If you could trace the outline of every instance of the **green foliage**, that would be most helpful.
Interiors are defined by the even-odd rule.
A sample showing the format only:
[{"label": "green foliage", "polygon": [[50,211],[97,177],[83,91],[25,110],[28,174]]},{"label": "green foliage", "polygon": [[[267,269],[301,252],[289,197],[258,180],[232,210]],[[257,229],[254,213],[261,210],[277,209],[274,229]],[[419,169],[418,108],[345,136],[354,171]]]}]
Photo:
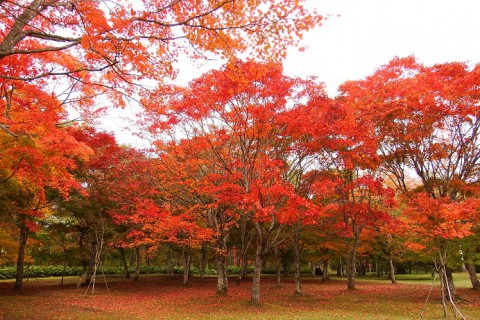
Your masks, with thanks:
[{"label": "green foliage", "polygon": [[16,272],[16,268],[14,267],[4,267],[0,268],[0,279],[11,279],[15,278]]},{"label": "green foliage", "polygon": [[[25,277],[36,278],[42,277],[61,276],[63,272],[63,266],[30,266],[25,269]],[[16,267],[2,267],[0,270],[0,279],[8,279],[15,278],[16,272]],[[64,276],[78,276],[82,274],[82,267],[66,267],[65,269]]]},{"label": "green foliage", "polygon": [[[63,272],[63,266],[60,265],[56,266],[29,266],[25,268],[25,277],[35,278],[61,276]],[[149,265],[151,266],[141,266],[140,271],[141,274],[168,274],[168,270],[167,266]],[[103,267],[98,271],[100,274],[111,275],[124,275],[124,268],[120,266],[109,266],[107,267]],[[0,267],[0,279],[11,279],[15,278],[16,272],[16,268],[12,266],[10,267]],[[79,265],[74,267],[66,267],[64,276],[79,276],[83,273],[83,269]],[[230,275],[235,275],[239,273],[240,267],[233,265],[227,266],[227,273]],[[191,266],[190,271],[192,275],[200,275],[202,270],[197,266]],[[276,272],[275,268],[271,267],[267,267],[262,270],[262,274],[275,274]],[[203,275],[217,275],[216,269],[213,269],[206,267]],[[173,266],[173,274],[183,274],[183,266]],[[309,273],[310,269],[307,267],[302,268],[302,273]],[[248,273],[253,273],[253,266],[248,266]],[[130,267],[130,273],[135,274],[135,268]]]},{"label": "green foliage", "polygon": [[[64,275],[65,276],[80,276],[83,272],[83,268],[79,266],[73,267],[66,267],[64,274],[63,271],[64,266],[29,266],[25,268],[25,277],[33,278],[52,277]],[[167,274],[169,269],[165,266],[155,266],[143,266],[139,269],[141,274]],[[111,275],[124,275],[124,268],[122,267],[108,266],[110,267],[103,267],[98,271],[100,274]],[[8,267],[0,267],[0,279],[14,279],[16,274],[16,269],[13,265]],[[192,275],[200,275],[200,268],[192,266],[190,270]],[[183,274],[183,267],[179,266],[174,266],[173,270],[175,274]],[[204,275],[216,275],[216,270],[207,268],[206,267]],[[135,269],[130,267],[130,273],[134,275]],[[230,269],[235,271],[235,267],[231,266]]]}]

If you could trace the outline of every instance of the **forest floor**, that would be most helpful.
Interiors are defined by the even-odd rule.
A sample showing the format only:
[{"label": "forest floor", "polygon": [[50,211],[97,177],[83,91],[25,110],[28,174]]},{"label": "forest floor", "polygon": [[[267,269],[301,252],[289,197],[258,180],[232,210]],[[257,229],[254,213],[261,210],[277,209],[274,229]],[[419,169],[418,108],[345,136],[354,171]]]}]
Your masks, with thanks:
[{"label": "forest floor", "polygon": [[[433,288],[431,275],[400,275],[398,284],[393,285],[386,280],[373,277],[358,278],[357,290],[347,290],[345,279],[335,278],[325,283],[318,278],[306,277],[302,279],[304,295],[294,295],[294,285],[292,277],[284,279],[281,287],[277,289],[274,277],[264,277],[261,281],[261,305],[253,305],[249,302],[251,283],[249,279],[237,285],[234,278],[229,278],[229,291],[227,297],[215,297],[216,278],[210,277],[203,279],[192,277],[190,287],[183,287],[181,276],[172,277],[161,275],[143,275],[138,283],[116,276],[107,276],[108,291],[103,278],[98,278],[94,295],[89,294],[85,298],[86,287],[75,288],[76,277],[65,278],[65,285],[60,285],[60,278],[29,279],[21,292],[12,290],[13,280],[0,281],[0,319],[209,319],[363,319],[419,319],[423,308],[423,319],[442,319],[443,315],[438,280]],[[466,274],[455,274],[454,277],[460,298],[459,305],[460,309],[467,319],[480,319],[480,292],[468,288],[469,282]],[[432,287],[431,294],[425,308],[425,301]],[[448,318],[454,319],[450,308]]]}]

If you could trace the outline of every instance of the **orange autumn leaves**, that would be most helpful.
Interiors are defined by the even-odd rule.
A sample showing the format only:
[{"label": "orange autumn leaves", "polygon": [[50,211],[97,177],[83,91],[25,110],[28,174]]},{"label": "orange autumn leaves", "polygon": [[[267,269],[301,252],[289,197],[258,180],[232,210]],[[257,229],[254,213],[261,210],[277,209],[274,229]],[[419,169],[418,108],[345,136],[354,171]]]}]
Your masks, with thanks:
[{"label": "orange autumn leaves", "polygon": [[[161,0],[146,0],[134,5],[129,1],[121,1],[108,5],[94,1],[66,2],[35,0],[30,1],[16,0],[1,3],[0,31],[0,129],[6,140],[16,140],[18,135],[38,138],[68,135],[58,126],[67,120],[66,106],[76,111],[82,120],[91,121],[103,108],[98,106],[98,96],[107,95],[112,104],[123,107],[134,94],[146,93],[146,88],[138,84],[142,81],[149,79],[162,86],[168,78],[173,79],[176,73],[172,65],[179,57],[204,58],[206,54],[231,55],[248,48],[258,48],[257,53],[269,46],[268,41],[276,44],[263,53],[262,58],[273,58],[283,55],[286,47],[299,41],[301,34],[319,24],[322,18],[316,12],[309,12],[303,8],[303,1],[186,1],[173,2]],[[23,165],[22,155],[16,154],[12,159],[2,158],[2,169],[7,168],[6,176],[19,171],[18,167]],[[74,153],[89,153],[78,146],[58,146],[58,150],[70,150]],[[10,151],[10,142],[4,142],[5,150]],[[14,147],[11,152],[22,152],[19,148]],[[40,167],[33,164],[29,167]]]},{"label": "orange autumn leaves", "polygon": [[380,169],[388,175],[390,181],[406,199],[408,207],[406,216],[420,241],[461,238],[471,233],[471,227],[478,224],[478,205],[475,194],[478,190],[478,161],[480,153],[478,138],[478,130],[480,126],[480,111],[478,107],[478,82],[480,74],[479,66],[469,66],[463,63],[447,63],[427,67],[420,64],[412,57],[394,59],[388,64],[380,68],[372,75],[363,80],[347,83],[342,87],[344,99],[358,112],[358,119],[372,128],[371,133],[378,142],[378,152],[381,162]]},{"label": "orange autumn leaves", "polygon": [[[156,146],[163,171],[173,190],[180,190],[197,198],[197,207],[202,205],[206,213],[213,207],[223,207],[228,214],[226,225],[230,228],[243,214],[260,223],[278,221],[282,224],[302,223],[313,225],[333,212],[324,200],[341,199],[344,194],[355,193],[358,201],[349,201],[343,205],[365,218],[368,225],[383,221],[381,206],[390,207],[394,193],[389,189],[383,187],[381,180],[363,174],[340,190],[338,186],[343,184],[342,176],[334,171],[350,170],[359,166],[372,167],[371,161],[360,161],[355,158],[360,149],[365,155],[372,152],[364,147],[373,143],[351,129],[356,124],[347,122],[352,119],[347,110],[327,98],[320,83],[313,80],[304,80],[286,77],[277,63],[262,64],[251,61],[232,61],[224,69],[212,71],[193,81],[186,87],[178,89],[176,97],[169,96],[148,108],[151,133],[157,134],[168,128],[168,134],[158,135]],[[198,211],[199,216],[211,227],[208,215]],[[176,141],[173,136],[181,137]]]},{"label": "orange autumn leaves", "polygon": [[44,188],[59,189],[65,198],[70,191],[80,186],[71,173],[76,167],[75,160],[84,161],[93,154],[91,149],[75,140],[64,126],[71,125],[67,109],[79,117],[74,120],[92,121],[104,107],[98,103],[106,96],[110,104],[121,107],[139,94],[147,94],[149,90],[140,83],[147,80],[162,86],[177,73],[173,66],[180,56],[203,60],[206,55],[228,56],[237,54],[247,48],[255,48],[251,53],[266,59],[283,56],[287,46],[297,43],[303,33],[319,24],[322,17],[303,8],[303,1],[183,1],[145,0],[133,4],[128,0],[108,4],[94,1],[72,1],[16,0],[0,2],[0,32],[0,141],[2,152],[0,159],[0,182],[3,186],[8,183],[32,194],[32,203],[27,205],[29,212],[46,205]]},{"label": "orange autumn leaves", "polygon": [[[426,68],[411,58],[394,60],[364,80],[345,84],[339,99],[329,100],[322,92],[322,84],[283,76],[278,65],[236,61],[231,62],[223,70],[213,71],[191,82],[188,87],[178,89],[176,97],[146,105],[151,120],[150,129],[154,135],[166,129],[175,130],[182,137],[178,143],[165,135],[158,138],[159,153],[164,157],[173,152],[190,174],[188,187],[194,186],[203,192],[209,206],[219,202],[254,212],[253,218],[263,222],[274,218],[286,223],[308,218],[311,223],[326,216],[343,198],[346,216],[366,226],[382,222],[388,224],[395,220],[387,211],[395,205],[393,189],[385,187],[381,176],[398,189],[399,202],[407,201],[409,208],[405,213],[412,226],[424,224],[424,230],[445,239],[460,238],[468,234],[478,218],[478,207],[472,199],[474,195],[478,148],[477,142],[478,110],[474,108],[476,68],[470,70],[464,64],[447,64]],[[287,179],[287,174],[300,158],[309,160],[303,177],[304,185]],[[355,173],[342,182],[342,174],[349,171]],[[366,215],[354,218],[354,212]],[[237,212],[229,207],[229,215]]]},{"label": "orange autumn leaves", "polygon": [[474,224],[479,204],[477,199],[469,199],[463,202],[454,202],[447,198],[434,199],[425,193],[420,193],[409,203],[409,207],[406,211],[406,216],[409,218],[414,229],[420,236],[418,241],[423,242],[429,239],[431,240],[436,238],[449,239],[462,238],[472,234],[472,228]]}]

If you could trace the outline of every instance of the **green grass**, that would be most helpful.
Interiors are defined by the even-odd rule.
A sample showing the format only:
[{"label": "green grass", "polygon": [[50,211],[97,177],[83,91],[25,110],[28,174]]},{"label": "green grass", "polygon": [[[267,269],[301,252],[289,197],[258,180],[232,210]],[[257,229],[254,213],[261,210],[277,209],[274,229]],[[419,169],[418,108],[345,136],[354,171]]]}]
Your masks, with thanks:
[{"label": "green grass", "polygon": [[[412,284],[418,284],[431,285],[435,279],[429,274],[400,274],[395,276],[398,283]],[[471,282],[469,277],[467,273],[454,273],[453,275],[454,281],[456,288],[471,288]],[[391,281],[386,277],[388,276],[383,276],[379,278],[373,275],[357,277],[358,282],[367,281],[376,281],[387,282]],[[438,283],[439,279],[438,276],[435,280],[436,283]]]},{"label": "green grass", "polygon": [[[251,281],[246,281],[236,286],[234,278],[230,279],[229,295],[225,297],[215,297],[215,277],[209,277],[203,280],[194,277],[189,287],[182,287],[180,275],[173,278],[163,275],[145,275],[138,283],[115,276],[106,276],[110,292],[107,292],[103,279],[97,279],[96,295],[84,297],[86,288],[76,288],[77,277],[66,277],[64,286],[59,286],[60,278],[30,279],[22,292],[12,291],[13,281],[0,281],[0,319],[38,319],[213,319],[358,319],[418,319],[432,283],[431,275],[398,275],[398,285],[392,285],[386,278],[366,277],[358,277],[357,290],[347,290],[345,280],[341,278],[333,278],[331,282],[323,283],[317,278],[302,278],[304,295],[298,296],[293,294],[294,288],[293,278],[285,279],[281,288],[276,288],[274,277],[263,277],[261,284],[261,304],[257,306],[249,302]],[[469,288],[469,280],[467,274],[455,274],[454,277],[460,296],[465,299],[459,302],[461,309],[469,319],[480,319],[480,293]],[[433,287],[424,315],[424,319],[439,319],[443,317],[438,283]]]}]

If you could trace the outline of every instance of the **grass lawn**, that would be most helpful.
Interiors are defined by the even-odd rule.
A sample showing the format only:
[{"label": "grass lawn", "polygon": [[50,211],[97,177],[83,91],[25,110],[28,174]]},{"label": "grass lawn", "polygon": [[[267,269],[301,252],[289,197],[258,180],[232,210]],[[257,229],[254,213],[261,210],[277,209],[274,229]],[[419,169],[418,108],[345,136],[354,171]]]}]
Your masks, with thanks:
[{"label": "grass lawn", "polygon": [[[261,287],[261,304],[257,306],[251,305],[249,301],[251,282],[248,280],[237,285],[234,279],[230,279],[229,295],[225,297],[215,297],[216,278],[212,277],[204,279],[193,278],[189,287],[182,287],[180,277],[171,278],[163,275],[143,276],[138,283],[112,276],[107,277],[108,292],[102,277],[98,279],[95,294],[84,297],[86,288],[77,289],[75,285],[76,277],[66,278],[66,285],[60,286],[60,278],[31,279],[24,284],[24,288],[20,293],[12,290],[13,280],[0,281],[0,319],[211,319],[283,319],[287,320],[300,319],[418,319],[432,283],[431,275],[398,275],[398,284],[392,285],[387,280],[370,277],[358,278],[357,290],[347,290],[345,279],[335,278],[324,284],[319,279],[303,278],[303,295],[295,297],[293,279],[284,279],[282,287],[277,288],[273,277],[262,278]],[[468,319],[480,319],[480,292],[469,289],[469,280],[467,274],[455,274],[454,278],[459,294],[462,299],[459,303],[461,310]],[[437,281],[433,288],[422,319],[441,319],[443,315]],[[449,317],[453,319],[451,311]]]}]

